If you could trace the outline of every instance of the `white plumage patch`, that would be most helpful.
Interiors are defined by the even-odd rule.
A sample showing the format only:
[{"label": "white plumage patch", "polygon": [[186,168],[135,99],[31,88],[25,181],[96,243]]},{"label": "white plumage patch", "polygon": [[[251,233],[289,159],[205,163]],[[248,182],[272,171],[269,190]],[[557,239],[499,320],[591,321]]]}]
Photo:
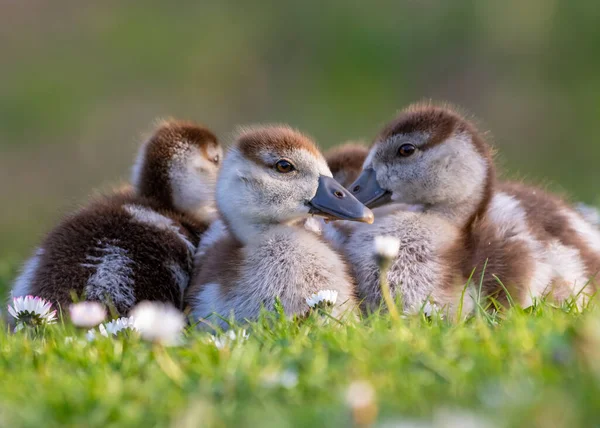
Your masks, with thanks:
[{"label": "white plumage patch", "polygon": [[135,221],[152,226],[158,229],[172,232],[185,244],[190,251],[194,251],[195,247],[181,231],[179,227],[173,222],[173,220],[146,207],[139,205],[128,204],[123,207],[133,218]]},{"label": "white plumage patch", "polygon": [[543,244],[532,236],[528,227],[526,213],[524,209],[516,198],[504,193],[498,193],[492,199],[488,213],[491,219],[499,231],[499,235],[504,239],[511,240],[517,240],[523,242],[530,251],[530,255],[534,261],[534,268],[528,283],[529,290],[522,306],[528,306],[533,303],[533,299],[543,296],[546,292],[552,281],[554,275],[552,266],[547,262],[547,255]]},{"label": "white plumage patch", "polygon": [[600,231],[582,218],[582,217],[575,213],[569,210],[565,210],[564,214],[567,218],[571,226],[592,250],[596,252],[596,253],[600,253]]},{"label": "white plumage patch", "polygon": [[[499,229],[502,238],[522,241],[529,248],[530,254],[534,261],[534,269],[529,280],[529,293],[522,305],[527,306],[533,304],[533,300],[544,296],[549,292],[554,281],[558,280],[562,283],[569,285],[571,294],[577,294],[587,283],[585,266],[579,252],[576,248],[565,246],[557,240],[543,242],[535,238],[529,231],[527,215],[520,202],[515,198],[504,193],[498,193],[491,201],[489,213],[490,217]],[[580,220],[588,229],[593,228],[575,215],[569,212],[576,220]]]},{"label": "white plumage patch", "polygon": [[38,248],[34,254],[23,266],[22,272],[17,278],[14,284],[11,294],[12,298],[29,295],[31,288],[31,284],[34,279],[36,273],[39,266],[40,260],[45,251],[43,248]]},{"label": "white plumage patch", "polygon": [[510,237],[518,235],[525,235],[529,236],[529,229],[527,225],[526,213],[518,200],[511,196],[505,193],[498,193],[492,198],[488,214],[493,223],[500,228],[501,235]]},{"label": "white plumage patch", "polygon": [[103,242],[95,250],[101,254],[100,256],[91,255],[87,255],[86,258],[89,262],[80,265],[87,268],[93,269],[94,273],[89,277],[85,290],[86,299],[94,300],[98,300],[108,304],[113,304],[117,306],[130,307],[135,303],[133,269],[132,270],[133,261],[128,255],[127,250],[118,246],[107,242]]}]

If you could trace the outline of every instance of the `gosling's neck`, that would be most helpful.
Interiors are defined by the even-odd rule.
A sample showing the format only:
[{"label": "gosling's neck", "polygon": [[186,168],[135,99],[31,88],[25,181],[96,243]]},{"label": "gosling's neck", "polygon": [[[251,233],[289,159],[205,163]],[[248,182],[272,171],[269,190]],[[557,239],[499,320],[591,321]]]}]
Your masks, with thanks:
[{"label": "gosling's neck", "polygon": [[473,222],[485,215],[493,194],[496,180],[494,167],[488,167],[484,180],[480,182],[476,187],[463,198],[455,200],[448,200],[434,204],[424,204],[424,212],[434,213],[446,219],[454,225],[458,227],[467,229],[471,227]]},{"label": "gosling's neck", "polygon": [[240,242],[245,245],[260,241],[264,235],[268,233],[275,228],[280,227],[286,227],[299,228],[298,221],[303,217],[298,217],[283,221],[276,221],[271,219],[263,218],[257,219],[242,215],[243,207],[238,212],[231,214],[220,211],[220,215],[232,235]]}]

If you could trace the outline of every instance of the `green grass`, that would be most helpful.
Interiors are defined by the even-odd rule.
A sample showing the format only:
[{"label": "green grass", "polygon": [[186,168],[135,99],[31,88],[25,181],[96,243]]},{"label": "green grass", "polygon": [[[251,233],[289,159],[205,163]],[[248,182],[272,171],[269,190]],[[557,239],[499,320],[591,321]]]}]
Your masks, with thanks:
[{"label": "green grass", "polygon": [[[85,332],[60,323],[35,336],[30,332],[10,333],[5,325],[0,331],[0,426],[267,426],[345,426],[372,419],[380,426],[415,422],[437,426],[464,426],[467,419],[479,426],[523,426],[556,427],[597,426],[600,419],[600,312],[593,304],[582,313],[573,308],[542,305],[526,311],[514,307],[502,315],[476,316],[460,323],[417,315],[395,321],[378,314],[362,320],[337,322],[317,313],[302,321],[291,321],[274,314],[265,314],[261,321],[246,327],[250,333],[248,341],[238,341],[219,351],[209,339],[209,333],[190,331],[183,346],[163,349],[135,337],[85,341]],[[349,385],[360,380],[369,383],[376,393],[372,405],[353,410],[347,401]],[[297,374],[297,384],[286,387],[273,382],[278,373]]]}]

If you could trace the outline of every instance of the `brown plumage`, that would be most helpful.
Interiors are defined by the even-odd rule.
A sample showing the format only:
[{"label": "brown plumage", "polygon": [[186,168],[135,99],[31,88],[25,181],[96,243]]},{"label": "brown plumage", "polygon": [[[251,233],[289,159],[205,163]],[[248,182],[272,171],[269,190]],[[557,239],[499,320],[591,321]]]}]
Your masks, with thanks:
[{"label": "brown plumage", "polygon": [[[505,304],[509,299],[503,287],[509,291],[514,301],[524,306],[531,305],[532,299],[548,296],[561,300],[576,295],[587,285],[585,293],[593,293],[596,288],[595,276],[600,269],[600,233],[563,199],[534,187],[512,182],[502,182],[497,179],[493,157],[493,149],[473,124],[452,108],[425,103],[421,103],[409,107],[383,129],[374,142],[365,168],[376,170],[376,179],[381,189],[391,192],[393,201],[422,205],[424,214],[440,216],[459,229],[459,233],[454,243],[439,256],[450,278],[457,277],[453,273],[459,265],[463,277],[468,278],[474,270],[472,290],[477,293],[481,281],[481,297],[493,296]],[[401,152],[407,146],[411,150]],[[580,296],[579,302],[586,300]]]},{"label": "brown plumage", "polygon": [[140,166],[139,177],[136,177],[139,195],[150,198],[158,202],[165,208],[177,210],[174,204],[172,191],[173,191],[169,176],[169,172],[174,158],[180,155],[178,152],[181,148],[178,142],[183,142],[197,148],[202,156],[208,160],[217,164],[221,161],[222,154],[219,148],[219,143],[217,138],[211,131],[192,122],[175,120],[168,120],[160,123],[155,131],[148,141],[145,151],[143,164]]},{"label": "brown plumage", "polygon": [[[25,265],[13,288],[13,296],[32,294],[49,300],[65,309],[75,298],[100,301],[114,308],[119,315],[124,315],[140,300],[155,300],[167,302],[182,308],[183,294],[188,284],[193,265],[193,255],[200,238],[212,219],[207,208],[214,207],[214,186],[222,152],[216,137],[206,129],[188,122],[170,121],[160,124],[152,136],[141,147],[133,173],[133,186],[125,186],[108,195],[94,198],[91,203],[64,218],[46,237],[34,255]],[[204,194],[206,199],[190,203],[185,196],[197,191]]]},{"label": "brown plumage", "polygon": [[[205,328],[204,322],[213,327],[229,328],[225,320],[232,316],[239,322],[256,319],[263,307],[271,311],[278,298],[286,315],[305,315],[310,309],[306,299],[322,290],[332,290],[339,294],[333,308],[336,317],[355,307],[355,289],[344,260],[315,234],[304,229],[299,223],[312,214],[330,217],[366,221],[372,220],[372,214],[338,183],[334,181],[325,160],[311,140],[300,132],[284,127],[269,127],[249,130],[242,134],[230,148],[219,176],[216,196],[220,217],[205,234],[196,254],[197,264],[192,282],[186,293],[186,301],[190,306],[192,316],[201,322],[198,327]],[[292,170],[280,170],[276,167],[282,160],[294,166]]]},{"label": "brown plumage", "polygon": [[302,149],[316,156],[321,156],[320,152],[315,144],[308,136],[300,134],[295,130],[285,125],[269,127],[269,132],[264,130],[268,128],[243,128],[240,130],[237,144],[238,149],[249,159],[263,166],[265,161],[257,154],[264,152],[266,148],[271,147],[283,151]]},{"label": "brown plumage", "polygon": [[[562,273],[554,273],[544,294],[558,302],[578,293],[587,285],[586,294],[593,294],[597,288],[598,280],[597,276],[600,271],[600,248],[593,249],[585,236],[598,242],[599,233],[591,227],[586,231],[578,230],[579,221],[586,228],[585,220],[563,199],[536,187],[516,182],[499,182],[494,191],[497,195],[505,195],[517,201],[524,214],[527,231],[525,240],[520,230],[503,223],[499,224],[488,216],[482,218],[473,225],[471,237],[474,251],[471,263],[478,265],[475,277],[477,281],[487,260],[486,274],[484,278],[484,286],[488,293],[499,296],[501,301],[505,302],[504,290],[492,275],[497,276],[507,288],[516,302],[529,302],[531,297],[527,288],[522,286],[534,275],[540,264],[550,267],[559,268],[563,265],[582,263],[572,269],[580,279],[575,285]],[[532,251],[532,243],[537,243],[537,251]]]},{"label": "brown plumage", "polygon": [[[410,108],[405,117],[393,126],[394,131],[411,129],[431,132],[432,136],[426,145],[426,149],[440,144],[452,134],[465,132],[472,137],[470,141],[487,166],[487,173],[480,198],[464,226],[463,238],[471,256],[463,265],[465,275],[469,274],[475,266],[474,281],[478,285],[485,266],[483,281],[483,293],[494,296],[504,303],[508,300],[502,285],[507,288],[514,300],[519,303],[528,302],[530,298],[532,278],[541,265],[549,268],[553,262],[561,262],[560,257],[547,256],[550,251],[571,255],[582,262],[580,272],[573,275],[580,277],[592,278],[588,293],[593,292],[595,282],[594,277],[600,269],[600,253],[591,248],[574,224],[580,216],[566,201],[539,188],[515,182],[501,182],[497,180],[493,158],[493,150],[473,124],[457,113],[447,108],[425,105]],[[549,295],[561,300],[584,287],[585,283],[568,284],[570,278],[566,278],[560,273],[548,274],[550,282],[542,294]],[[520,207],[513,210],[512,215],[517,215],[522,208],[524,215],[524,227],[528,236],[519,236],[523,230],[513,225],[514,218],[499,222],[493,212],[505,209],[502,201],[492,205],[494,195],[507,195]],[[505,203],[513,202],[508,198]]]},{"label": "brown plumage", "polygon": [[368,148],[364,145],[352,142],[348,142],[331,149],[324,154],[326,160],[334,178],[345,187],[348,188],[356,179],[362,170],[363,164],[368,154]]}]

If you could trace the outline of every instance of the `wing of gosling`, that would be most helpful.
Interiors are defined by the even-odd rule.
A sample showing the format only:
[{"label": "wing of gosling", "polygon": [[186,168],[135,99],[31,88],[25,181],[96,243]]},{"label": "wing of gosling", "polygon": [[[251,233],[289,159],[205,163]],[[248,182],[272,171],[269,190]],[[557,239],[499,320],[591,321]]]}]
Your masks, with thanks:
[{"label": "wing of gosling", "polygon": [[519,183],[503,183],[502,191],[517,201],[526,214],[530,233],[547,248],[549,263],[554,264],[556,281],[571,288],[573,292],[577,293],[587,284],[591,293],[595,290],[598,282],[596,278],[600,269],[600,230],[595,227],[565,201],[557,196],[545,192],[541,189]]},{"label": "wing of gosling", "polygon": [[35,254],[25,265],[22,273],[17,279],[12,290],[13,297],[29,294],[39,296],[59,305],[64,309],[76,299],[83,299],[101,301],[114,308],[119,315],[125,315],[138,302],[144,300],[158,300],[172,303],[181,308],[183,295],[191,274],[195,236],[168,216],[132,200],[129,204],[122,204],[120,199],[115,200],[108,198],[68,217],[49,234]]},{"label": "wing of gosling", "polygon": [[549,298],[560,302],[579,293],[591,291],[590,274],[599,267],[597,255],[584,240],[594,239],[593,227],[555,197],[545,194],[538,189],[528,188],[513,184],[506,184],[494,195],[484,218],[474,224],[473,242],[474,254],[473,264],[478,266],[474,277],[478,280],[486,263],[482,289],[488,295],[497,297],[503,304],[508,303],[507,289],[513,302],[525,307],[530,306],[536,299]]}]

